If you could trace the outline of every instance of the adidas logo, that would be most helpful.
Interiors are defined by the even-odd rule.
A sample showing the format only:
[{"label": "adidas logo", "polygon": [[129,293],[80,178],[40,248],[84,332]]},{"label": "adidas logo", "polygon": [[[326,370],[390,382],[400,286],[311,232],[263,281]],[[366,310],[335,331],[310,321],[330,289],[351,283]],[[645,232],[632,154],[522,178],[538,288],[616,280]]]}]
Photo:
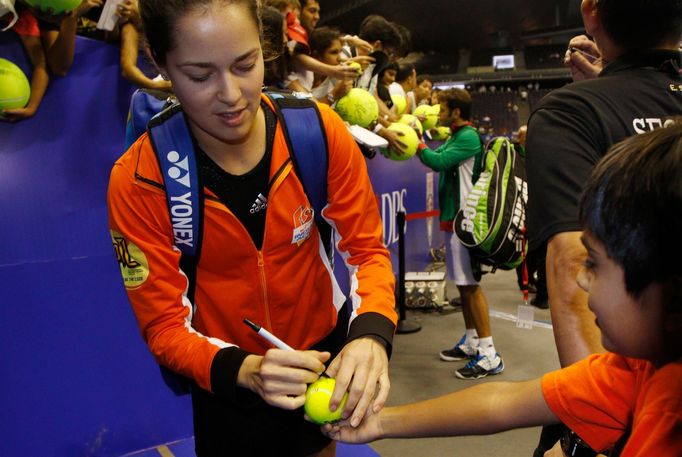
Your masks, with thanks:
[{"label": "adidas logo", "polygon": [[259,193],[258,197],[252,205],[250,211],[251,215],[261,211],[262,210],[266,209],[267,205],[267,198],[260,193]]}]

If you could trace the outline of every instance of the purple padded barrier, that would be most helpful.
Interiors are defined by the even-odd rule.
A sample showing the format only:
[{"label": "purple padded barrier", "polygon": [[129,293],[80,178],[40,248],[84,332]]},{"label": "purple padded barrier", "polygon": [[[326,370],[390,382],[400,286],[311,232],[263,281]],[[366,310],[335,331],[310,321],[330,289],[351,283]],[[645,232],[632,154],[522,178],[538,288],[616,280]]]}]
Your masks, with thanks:
[{"label": "purple padded barrier", "polygon": [[[123,149],[125,119],[132,88],[120,78],[118,48],[79,38],[74,66],[66,78],[53,77],[36,117],[14,124],[0,122],[0,279],[1,290],[0,347],[4,347],[0,371],[0,431],[0,456],[114,456],[192,435],[189,397],[177,398],[162,384],[157,367],[142,341],[123,289],[106,223],[106,190],[111,166]],[[0,54],[27,70],[24,53],[13,33],[0,33]]]}]

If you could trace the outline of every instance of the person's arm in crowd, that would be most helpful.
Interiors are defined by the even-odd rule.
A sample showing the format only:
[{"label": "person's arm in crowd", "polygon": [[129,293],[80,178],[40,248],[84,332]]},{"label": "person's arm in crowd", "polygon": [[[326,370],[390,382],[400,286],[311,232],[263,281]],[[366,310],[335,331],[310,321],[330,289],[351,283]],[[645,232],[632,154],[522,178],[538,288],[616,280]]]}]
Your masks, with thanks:
[{"label": "person's arm in crowd", "polygon": [[397,122],[399,118],[386,104],[378,95],[376,92],[373,94],[377,102],[379,110],[379,119],[386,121],[381,124],[387,127],[390,123]]},{"label": "person's arm in crowd", "polygon": [[603,68],[603,63],[600,52],[595,42],[591,40],[585,35],[579,35],[571,39],[568,45],[568,48],[564,57],[564,63],[570,70],[574,81],[578,81],[597,77]]},{"label": "person's arm in crowd", "polygon": [[3,110],[0,116],[0,120],[15,121],[31,117],[35,114],[47,89],[49,81],[45,53],[40,40],[39,36],[23,36],[22,34],[21,39],[33,67],[30,86],[31,92],[29,100],[26,106],[22,108],[8,109]]},{"label": "person's arm in crowd", "polygon": [[421,162],[433,170],[439,172],[448,170],[458,165],[462,162],[472,157],[481,152],[481,148],[480,141],[475,133],[471,140],[462,137],[458,141],[448,140],[438,148],[434,150],[429,148],[425,143],[420,143],[417,150],[417,154]]},{"label": "person's arm in crowd", "polygon": [[337,83],[328,94],[327,96],[322,98],[318,99],[319,102],[331,105],[344,96],[348,93],[353,86],[353,80],[342,80]]},{"label": "person's arm in crowd", "polygon": [[353,62],[360,64],[362,70],[364,71],[370,63],[376,62],[374,58],[370,56],[361,55],[359,56],[351,57],[344,60],[342,61],[347,65]]},{"label": "person's arm in crowd", "polygon": [[139,49],[140,33],[131,21],[121,25],[121,41],[120,45],[121,49],[120,58],[121,73],[124,78],[139,87],[167,92],[172,92],[172,85],[170,81],[164,80],[154,80],[146,76],[137,65]]},{"label": "person's arm in crowd", "polygon": [[337,79],[355,79],[357,76],[357,70],[346,65],[328,65],[306,54],[297,53],[292,56],[293,61],[298,63],[306,69],[318,74],[319,74]]},{"label": "person's arm in crowd", "polygon": [[78,18],[94,7],[103,5],[104,0],[83,0],[83,2],[70,13],[61,20],[59,31],[53,30],[42,33],[43,40],[43,44],[46,50],[47,61],[50,71],[57,76],[65,76],[71,67],[74,59],[75,51],[75,39],[77,28]]},{"label": "person's arm in crowd", "polygon": [[369,54],[374,50],[371,44],[355,35],[346,35],[341,38],[343,43],[349,46],[354,47],[358,50],[365,54]]},{"label": "person's arm in crowd", "polygon": [[556,423],[558,419],[551,410],[543,397],[540,379],[522,382],[496,382],[482,384],[433,399],[405,405],[385,408],[378,413],[368,415],[358,428],[350,427],[347,421],[323,426],[323,431],[334,440],[352,443],[363,443],[386,438],[399,438],[474,435],[490,434],[518,428]]},{"label": "person's arm in crowd", "polygon": [[605,350],[601,344],[601,334],[598,328],[594,323],[595,317],[587,305],[587,293],[577,285],[576,278],[579,270],[587,257],[587,252],[579,239],[583,232],[575,231],[558,233],[548,241],[546,262],[547,284],[554,335],[560,361],[562,367],[568,366],[584,358],[590,354],[602,352]]}]

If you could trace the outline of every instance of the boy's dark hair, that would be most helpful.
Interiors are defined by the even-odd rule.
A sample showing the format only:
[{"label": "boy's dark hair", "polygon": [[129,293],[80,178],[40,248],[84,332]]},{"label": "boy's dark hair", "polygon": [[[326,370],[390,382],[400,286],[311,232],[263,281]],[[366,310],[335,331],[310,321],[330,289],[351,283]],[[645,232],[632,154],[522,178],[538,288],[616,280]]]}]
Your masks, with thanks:
[{"label": "boy's dark hair", "polygon": [[396,82],[402,82],[408,79],[413,73],[415,69],[414,65],[410,63],[401,63],[397,72],[396,77]]},{"label": "boy's dark hair", "polygon": [[675,123],[668,127],[632,137],[613,146],[592,172],[583,193],[580,210],[580,220],[584,230],[588,231],[603,245],[609,257],[624,268],[626,291],[635,298],[651,283],[667,284],[682,280],[682,124]]},{"label": "boy's dark hair", "polygon": [[451,112],[456,108],[460,108],[460,117],[465,120],[469,121],[471,117],[472,99],[470,94],[466,90],[458,88],[453,88],[451,89],[443,90],[438,93],[439,104],[447,106]]},{"label": "boy's dark hair", "polygon": [[400,50],[402,43],[401,36],[395,26],[388,21],[383,16],[377,15],[370,15],[361,23],[358,36],[371,44],[379,40],[385,48],[391,48],[397,51]]},{"label": "boy's dark hair", "polygon": [[646,49],[659,47],[663,43],[670,40],[678,39],[682,33],[682,0],[598,0],[597,5],[597,10],[606,31],[616,44],[626,50]]},{"label": "boy's dark hair", "polygon": [[335,40],[340,40],[341,36],[341,33],[338,29],[325,26],[317,27],[310,33],[309,39],[309,43],[312,53],[320,55],[324,53],[324,51],[330,47]]},{"label": "boy's dark hair", "polygon": [[[174,35],[178,21],[186,14],[192,10],[207,9],[213,4],[219,2],[216,0],[139,0],[139,8],[145,34],[152,56],[156,63],[163,66],[166,62],[166,54],[176,46]],[[248,10],[257,26],[262,42],[262,25],[260,15],[260,2],[256,0],[233,0],[225,3],[245,6]]]}]

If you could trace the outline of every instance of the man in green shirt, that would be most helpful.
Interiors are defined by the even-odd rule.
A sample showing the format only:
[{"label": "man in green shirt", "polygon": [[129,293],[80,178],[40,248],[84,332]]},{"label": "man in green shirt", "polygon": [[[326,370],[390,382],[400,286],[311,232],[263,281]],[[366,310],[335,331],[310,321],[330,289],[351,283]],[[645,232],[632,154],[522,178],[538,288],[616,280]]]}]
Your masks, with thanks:
[{"label": "man in green shirt", "polygon": [[440,174],[439,185],[439,197],[441,229],[446,232],[447,262],[448,277],[455,282],[461,296],[466,332],[455,346],[440,352],[440,358],[445,361],[469,361],[465,366],[455,371],[457,377],[463,379],[476,379],[500,373],[505,369],[502,359],[494,347],[489,319],[488,304],[478,281],[474,275],[468,251],[453,233],[453,222],[457,212],[464,202],[480,172],[483,150],[481,142],[477,132],[470,122],[472,100],[470,94],[462,89],[449,89],[439,93],[440,112],[439,117],[440,124],[451,127],[452,135],[443,145],[433,151],[421,142],[417,154],[422,163]]}]

